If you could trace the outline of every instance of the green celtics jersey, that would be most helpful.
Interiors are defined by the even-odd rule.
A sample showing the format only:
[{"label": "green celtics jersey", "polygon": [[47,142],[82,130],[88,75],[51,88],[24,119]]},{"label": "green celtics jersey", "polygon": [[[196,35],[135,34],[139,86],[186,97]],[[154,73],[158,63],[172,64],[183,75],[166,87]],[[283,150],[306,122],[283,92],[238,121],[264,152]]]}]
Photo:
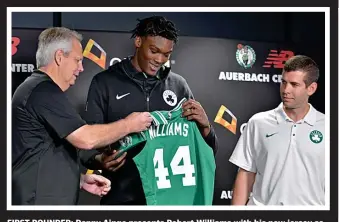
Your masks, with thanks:
[{"label": "green celtics jersey", "polygon": [[133,159],[139,171],[144,191],[148,205],[211,205],[213,200],[215,169],[215,161],[212,148],[205,143],[195,122],[181,117],[182,111],[181,105],[187,99],[183,99],[172,111],[157,111],[151,112],[154,124],[147,130],[137,134],[131,134],[120,141],[121,146],[119,151],[127,151],[143,141],[146,144],[140,153],[136,155]]}]

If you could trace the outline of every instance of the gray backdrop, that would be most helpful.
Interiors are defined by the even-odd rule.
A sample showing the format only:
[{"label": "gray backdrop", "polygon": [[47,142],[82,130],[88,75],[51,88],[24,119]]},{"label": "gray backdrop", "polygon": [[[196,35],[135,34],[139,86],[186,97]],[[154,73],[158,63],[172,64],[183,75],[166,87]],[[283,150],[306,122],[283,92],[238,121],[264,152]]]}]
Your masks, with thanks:
[{"label": "gray backdrop", "polygon": [[[324,65],[324,54],[312,52],[311,47],[300,48],[287,45],[263,42],[255,42],[214,38],[188,37],[181,37],[171,57],[171,66],[173,71],[183,76],[187,81],[196,99],[204,107],[209,119],[215,130],[219,140],[219,151],[216,158],[217,169],[216,174],[214,204],[219,205],[226,205],[230,204],[232,188],[237,170],[235,166],[228,161],[231,154],[241,133],[241,128],[254,113],[274,108],[280,103],[279,90],[279,82],[274,82],[282,70],[279,64],[266,64],[265,61],[273,61],[274,58],[281,65],[289,52],[296,54],[305,54],[313,58],[317,62]],[[95,42],[89,52],[100,59],[103,50],[107,56],[102,62],[103,68],[84,54],[84,72],[80,74],[76,84],[69,89],[66,93],[70,100],[80,113],[83,110],[89,86],[93,76],[109,66],[112,60],[116,61],[134,53],[133,41],[127,33],[80,31],[84,36],[83,45],[84,51],[90,40]],[[35,66],[35,53],[37,46],[37,38],[41,30],[13,29],[13,37],[20,37],[20,43],[16,46],[17,51],[12,57],[13,61],[12,92],[30,73],[28,67]],[[255,60],[252,67],[245,68],[238,63],[237,58],[238,44],[250,46],[254,50]],[[324,83],[320,81],[319,92],[311,102],[320,111],[324,112]],[[230,123],[236,119],[233,132],[215,121],[216,117],[221,106],[225,106],[229,110],[221,115],[222,119]],[[262,76],[267,76],[268,82],[244,81],[237,81],[236,76],[240,73],[246,73],[254,77]],[[80,198],[80,204],[98,204],[100,199],[82,191]],[[233,79],[219,79],[220,75],[225,78],[229,72],[233,72]],[[273,60],[268,60],[269,56]]]}]

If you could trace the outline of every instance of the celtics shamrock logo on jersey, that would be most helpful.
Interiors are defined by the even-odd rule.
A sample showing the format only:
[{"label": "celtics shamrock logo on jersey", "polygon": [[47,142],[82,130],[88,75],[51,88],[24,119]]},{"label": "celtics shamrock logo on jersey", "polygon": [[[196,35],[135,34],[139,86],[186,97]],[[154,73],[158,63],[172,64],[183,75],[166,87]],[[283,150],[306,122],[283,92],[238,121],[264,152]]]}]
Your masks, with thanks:
[{"label": "celtics shamrock logo on jersey", "polygon": [[318,144],[319,143],[323,140],[323,136],[321,132],[317,130],[313,130],[309,135],[310,140],[314,143]]},{"label": "celtics shamrock logo on jersey", "polygon": [[119,142],[122,147],[126,147],[131,145],[132,143],[132,137],[131,136],[127,136],[119,140]]}]

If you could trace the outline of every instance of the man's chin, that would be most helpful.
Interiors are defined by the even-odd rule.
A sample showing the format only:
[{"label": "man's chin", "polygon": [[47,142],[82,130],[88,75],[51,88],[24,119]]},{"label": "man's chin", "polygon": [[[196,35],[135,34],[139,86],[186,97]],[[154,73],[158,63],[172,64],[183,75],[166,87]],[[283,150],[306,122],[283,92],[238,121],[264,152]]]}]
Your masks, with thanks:
[{"label": "man's chin", "polygon": [[289,102],[283,102],[283,104],[286,110],[287,109],[295,109],[295,106]]},{"label": "man's chin", "polygon": [[69,83],[69,85],[70,87],[74,85],[75,85],[75,81],[73,81]]}]

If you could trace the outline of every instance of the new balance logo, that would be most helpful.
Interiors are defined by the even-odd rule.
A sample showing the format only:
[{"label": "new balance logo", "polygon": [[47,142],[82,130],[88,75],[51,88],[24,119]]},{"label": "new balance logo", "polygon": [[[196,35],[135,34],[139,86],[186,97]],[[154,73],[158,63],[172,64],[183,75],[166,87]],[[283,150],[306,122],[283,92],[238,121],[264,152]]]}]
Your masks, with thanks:
[{"label": "new balance logo", "polygon": [[130,94],[131,93],[127,93],[123,95],[120,95],[120,97],[117,93],[116,98],[118,100],[119,100],[124,97]]},{"label": "new balance logo", "polygon": [[291,57],[294,56],[294,52],[285,50],[281,50],[280,53],[281,54],[278,54],[278,50],[270,50],[270,51],[266,60],[264,63],[263,67],[266,68],[272,68],[272,66],[275,68],[282,68],[284,67],[284,63]]}]

